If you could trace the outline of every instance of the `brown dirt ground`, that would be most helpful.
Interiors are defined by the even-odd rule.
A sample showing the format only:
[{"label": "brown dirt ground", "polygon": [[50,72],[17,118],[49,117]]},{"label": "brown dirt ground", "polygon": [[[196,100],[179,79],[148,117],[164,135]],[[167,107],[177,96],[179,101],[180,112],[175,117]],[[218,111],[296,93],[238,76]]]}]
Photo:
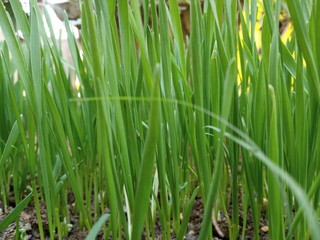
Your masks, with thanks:
[{"label": "brown dirt ground", "polygon": [[[20,227],[26,230],[26,236],[24,240],[39,239],[38,226],[35,209],[33,205],[30,204],[21,214],[19,223]],[[192,210],[185,239],[188,240],[194,240],[198,239],[199,234],[201,227],[201,223],[203,215],[204,209],[201,198],[197,196]],[[70,222],[72,226],[69,236],[63,239],[78,240],[86,239],[87,231],[79,230],[78,220],[78,216],[72,214],[72,208],[70,203],[70,209],[69,209],[71,217]],[[228,234],[228,225],[227,220],[224,214],[221,214],[220,219],[216,221],[220,230],[224,236],[220,235],[215,227],[212,228],[213,240],[225,240],[229,239]],[[260,221],[260,236],[261,240],[269,240],[267,229],[268,227],[268,223],[266,219],[266,213],[262,211],[262,217]],[[16,228],[16,224],[12,222],[4,232],[0,233],[0,240],[9,240],[14,239]],[[253,239],[253,222],[250,210],[248,210],[247,217],[246,240]],[[14,201],[9,199],[9,206],[6,213],[3,211],[3,207],[0,201],[0,221],[14,208]],[[48,229],[48,222],[46,218],[46,213],[45,206],[41,205],[41,211],[45,233],[49,236]],[[156,240],[160,240],[164,239],[161,234],[161,226],[158,220],[155,225]],[[242,232],[242,226],[243,220],[242,215],[241,204],[240,202],[239,211],[240,236]],[[232,209],[231,204],[228,209],[228,213],[230,216]],[[97,239],[103,239],[101,232]],[[172,233],[171,239],[175,239],[175,237]],[[142,239],[146,239],[145,235]],[[49,240],[49,237],[45,238]]]}]

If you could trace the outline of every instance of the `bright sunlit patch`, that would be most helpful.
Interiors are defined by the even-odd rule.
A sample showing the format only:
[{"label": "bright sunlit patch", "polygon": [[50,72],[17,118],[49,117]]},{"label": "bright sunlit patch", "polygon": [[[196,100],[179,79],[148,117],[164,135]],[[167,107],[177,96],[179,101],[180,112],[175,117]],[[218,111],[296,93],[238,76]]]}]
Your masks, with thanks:
[{"label": "bright sunlit patch", "polygon": [[47,0],[46,2],[50,4],[58,4],[65,3],[69,2],[69,0]]},{"label": "bright sunlit patch", "polygon": [[80,82],[78,78],[79,77],[76,77],[75,84],[76,89],[79,90],[80,88]]},{"label": "bright sunlit patch", "polygon": [[26,97],[26,91],[24,89],[22,93],[23,97]]},{"label": "bright sunlit patch", "polygon": [[30,1],[28,0],[20,0],[21,5],[24,11],[28,14],[30,14]]},{"label": "bright sunlit patch", "polygon": [[[293,25],[291,21],[289,19],[288,14],[284,13],[281,13],[280,17],[280,21],[281,25],[280,28],[281,35],[281,39],[283,43],[286,43],[291,40],[293,31]],[[281,29],[282,28],[284,29]]]},{"label": "bright sunlit patch", "polygon": [[[47,10],[50,17],[50,20],[53,27],[53,32],[54,36],[51,36],[51,35],[47,21],[44,19],[45,25],[44,23],[45,30],[48,36],[52,37],[50,38],[62,39],[60,40],[66,39],[68,38],[68,34],[66,29],[65,26],[64,22],[63,22],[59,19],[54,11],[50,6],[46,6],[46,10]],[[70,26],[70,27],[76,39],[78,39],[80,35],[79,36],[79,32],[77,28],[71,25]]]},{"label": "bright sunlit patch", "polygon": [[291,77],[291,90],[292,92],[295,91],[295,83],[294,85],[295,81],[293,77]]},{"label": "bright sunlit patch", "polygon": [[293,24],[290,22],[288,25],[287,29],[283,35],[282,36],[282,41],[285,43],[290,40],[291,40],[292,36],[293,28]]}]

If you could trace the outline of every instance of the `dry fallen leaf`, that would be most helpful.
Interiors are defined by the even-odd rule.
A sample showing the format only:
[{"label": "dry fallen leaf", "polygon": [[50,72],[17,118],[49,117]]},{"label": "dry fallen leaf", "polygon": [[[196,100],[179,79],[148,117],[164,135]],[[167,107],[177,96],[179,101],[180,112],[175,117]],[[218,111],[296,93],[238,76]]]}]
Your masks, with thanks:
[{"label": "dry fallen leaf", "polygon": [[264,232],[268,232],[269,231],[269,227],[268,226],[265,226],[261,227],[261,230]]}]

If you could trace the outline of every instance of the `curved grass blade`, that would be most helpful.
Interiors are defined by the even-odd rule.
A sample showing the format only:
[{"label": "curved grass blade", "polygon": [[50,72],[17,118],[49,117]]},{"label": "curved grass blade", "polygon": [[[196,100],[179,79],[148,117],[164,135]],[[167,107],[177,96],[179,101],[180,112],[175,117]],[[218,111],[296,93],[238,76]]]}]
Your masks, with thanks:
[{"label": "curved grass blade", "polygon": [[182,240],[187,230],[189,218],[190,218],[191,211],[196,197],[199,191],[199,185],[198,187],[194,189],[193,193],[187,204],[186,208],[185,213],[183,216],[183,218],[178,235],[177,236],[177,240]]},{"label": "curved grass blade", "polygon": [[[274,176],[285,182],[292,192],[300,204],[301,208],[299,212],[305,216],[310,227],[313,239],[320,239],[320,229],[317,217],[316,217],[305,192],[288,173],[278,166],[272,162],[250,137],[242,131],[228,122],[220,116],[204,108],[191,103],[174,99],[165,99],[154,97],[140,97],[120,96],[115,98],[113,97],[102,98],[97,97],[91,98],[82,98],[81,101],[103,101],[107,100],[116,101],[142,101],[159,102],[164,101],[169,102],[173,102],[186,107],[195,109],[196,111],[200,111],[214,119],[215,119],[222,123],[237,135],[233,135],[227,132],[223,133],[225,137],[230,139],[238,144],[245,149],[249,151],[262,163],[269,169]],[[313,185],[311,196],[316,191],[317,187],[320,182],[320,178],[317,178],[317,184]],[[211,128],[219,133],[221,130],[217,128],[213,127]],[[74,101],[79,101],[79,99],[74,99]],[[238,135],[239,137],[235,136]]]},{"label": "curved grass blade", "polygon": [[93,226],[86,238],[86,240],[92,240],[96,239],[97,236],[99,232],[107,220],[109,219],[110,215],[111,214],[106,214],[102,215],[99,219]]},{"label": "curved grass blade", "polygon": [[312,87],[312,90],[316,96],[319,103],[320,95],[320,84],[319,77],[316,65],[315,56],[312,50],[310,41],[310,37],[307,30],[308,28],[301,10],[302,9],[301,2],[297,0],[291,0],[287,2],[288,8],[290,12],[291,18],[296,32],[297,38],[298,44],[302,52],[306,62],[309,67],[310,75],[311,75],[308,79]]},{"label": "curved grass blade", "polygon": [[2,169],[2,165],[7,158],[9,156],[13,149],[13,146],[16,142],[18,138],[19,134],[19,129],[17,121],[15,121],[13,126],[11,130],[3,151],[0,160],[0,169]]},{"label": "curved grass blade", "polygon": [[30,44],[30,26],[27,19],[26,14],[23,9],[20,1],[10,1],[17,23],[20,28],[21,32],[23,33],[23,37],[29,47]]},{"label": "curved grass blade", "polygon": [[[212,207],[217,198],[221,178],[222,178],[223,157],[223,153],[222,149],[224,141],[220,140],[218,150],[214,171],[209,188],[209,191],[207,195],[207,201],[205,205],[205,211],[201,229],[200,234],[200,239],[205,239],[208,233],[211,221]],[[236,78],[236,62],[234,58],[229,64],[226,74],[225,80],[224,91],[222,102],[223,103],[222,110],[222,119],[228,119],[230,112],[233,94],[232,94],[234,87],[234,81]],[[221,127],[220,139],[222,139],[227,126],[225,122],[221,122],[220,129]]]},{"label": "curved grass blade", "polygon": [[[15,35],[13,28],[12,21],[11,23],[10,18],[5,10],[2,0],[0,3],[0,26],[1,28],[9,48],[12,55],[12,56],[15,60],[14,62],[17,67],[22,79],[27,92],[28,97],[30,98],[30,102],[33,102],[33,94],[29,80],[30,78],[29,74],[27,70],[27,66],[25,58],[23,55],[21,47],[16,36]],[[31,108],[33,108],[33,105],[31,104]]]},{"label": "curved grass blade", "polygon": [[[160,101],[156,101],[151,104],[150,120],[150,124],[149,129],[144,147],[142,160],[140,172],[135,198],[133,213],[133,218],[132,223],[133,223],[131,239],[140,239],[144,221],[146,217],[148,211],[149,205],[149,198],[151,191],[154,165],[155,161],[155,156],[159,133],[160,113]],[[160,93],[159,90],[159,70],[157,66],[156,73],[156,80],[154,84],[154,92],[153,94],[155,98],[158,98]]]},{"label": "curved grass blade", "polygon": [[22,211],[24,210],[30,201],[33,195],[33,191],[31,188],[31,191],[16,207],[5,217],[3,221],[1,221],[0,226],[0,232],[1,232],[6,229],[6,227],[17,219]]}]

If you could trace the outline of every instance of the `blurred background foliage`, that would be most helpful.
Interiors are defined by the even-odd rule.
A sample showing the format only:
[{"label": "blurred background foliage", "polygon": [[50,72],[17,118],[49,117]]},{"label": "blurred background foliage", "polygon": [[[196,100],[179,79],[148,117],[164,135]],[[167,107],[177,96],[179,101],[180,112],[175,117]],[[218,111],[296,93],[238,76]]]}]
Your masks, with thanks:
[{"label": "blurred background foliage", "polygon": [[[70,21],[79,28],[81,28],[81,11],[80,7],[79,0],[37,0],[40,5],[49,5],[55,12],[58,18],[63,22],[63,15],[65,11],[68,16]],[[291,36],[293,28],[288,11],[287,6],[285,0],[282,4],[282,8],[281,13],[279,20],[279,31],[281,35],[283,41],[285,44]],[[185,36],[190,34],[190,0],[180,0],[179,3],[180,11],[180,15],[182,24],[183,32]],[[262,0],[257,0],[258,7],[257,22],[255,31],[256,35],[256,44],[259,49],[261,46],[261,34],[262,22],[265,14],[263,6]],[[14,19],[13,15],[14,15],[11,8],[10,1],[6,0],[2,0],[5,4],[7,10]],[[29,0],[20,0],[25,11],[29,14]],[[242,7],[246,7],[246,3],[244,0],[240,0]],[[240,30],[240,36],[242,36],[241,29]]]}]

